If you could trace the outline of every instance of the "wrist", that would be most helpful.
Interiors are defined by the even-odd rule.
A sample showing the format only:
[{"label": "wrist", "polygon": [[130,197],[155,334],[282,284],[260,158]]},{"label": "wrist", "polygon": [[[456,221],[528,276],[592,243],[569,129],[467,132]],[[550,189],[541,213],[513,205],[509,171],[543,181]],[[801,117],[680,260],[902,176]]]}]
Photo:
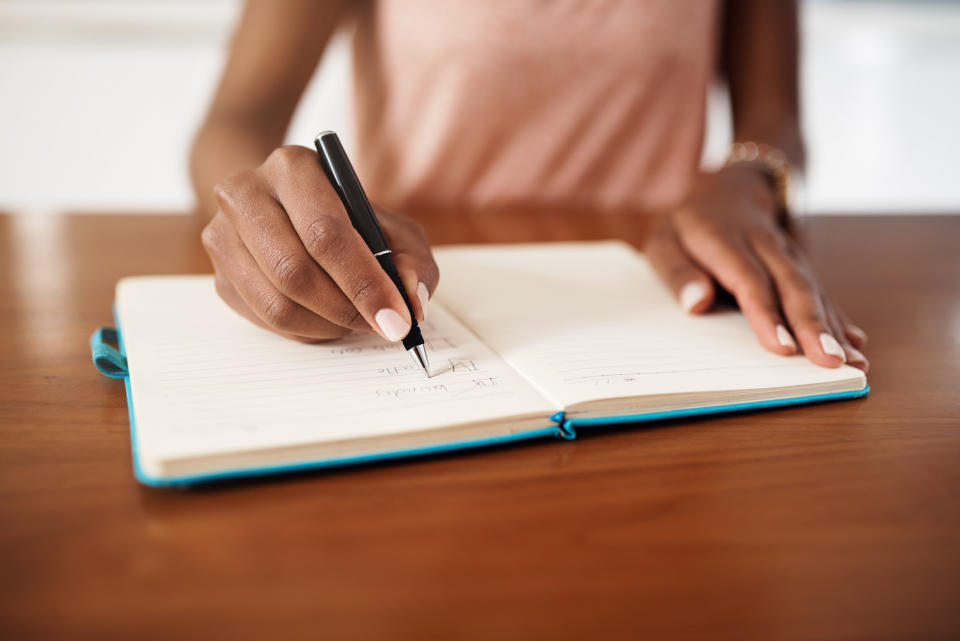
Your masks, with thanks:
[{"label": "wrist", "polygon": [[767,144],[750,141],[732,143],[724,166],[725,170],[734,168],[751,170],[763,177],[773,196],[775,209],[778,221],[785,226],[789,223],[790,217],[793,211],[791,193],[792,183],[796,170],[789,161],[788,157],[782,150]]}]

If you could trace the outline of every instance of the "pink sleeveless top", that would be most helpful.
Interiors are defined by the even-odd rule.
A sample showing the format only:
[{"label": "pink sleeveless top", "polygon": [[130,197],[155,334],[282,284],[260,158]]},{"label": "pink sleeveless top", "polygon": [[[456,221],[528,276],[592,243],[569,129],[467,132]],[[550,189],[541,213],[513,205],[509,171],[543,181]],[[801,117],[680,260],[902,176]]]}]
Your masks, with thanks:
[{"label": "pink sleeveless top", "polygon": [[670,206],[682,198],[698,167],[702,144],[706,92],[715,67],[719,9],[715,0],[371,0],[361,5],[354,41],[354,76],[358,147],[354,153],[360,175],[373,201],[399,212],[420,207],[468,209],[524,205],[573,207],[594,210],[651,210]]}]

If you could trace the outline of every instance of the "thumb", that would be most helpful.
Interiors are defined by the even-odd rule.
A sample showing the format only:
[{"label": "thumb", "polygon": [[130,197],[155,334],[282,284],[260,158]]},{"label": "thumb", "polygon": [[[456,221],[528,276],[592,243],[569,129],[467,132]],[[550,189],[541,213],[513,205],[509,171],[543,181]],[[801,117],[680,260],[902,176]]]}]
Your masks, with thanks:
[{"label": "thumb", "polygon": [[645,248],[645,252],[653,267],[673,292],[682,308],[689,313],[698,314],[707,311],[713,303],[715,296],[715,286],[712,280],[688,255],[678,241],[672,229],[665,224],[653,235]]}]

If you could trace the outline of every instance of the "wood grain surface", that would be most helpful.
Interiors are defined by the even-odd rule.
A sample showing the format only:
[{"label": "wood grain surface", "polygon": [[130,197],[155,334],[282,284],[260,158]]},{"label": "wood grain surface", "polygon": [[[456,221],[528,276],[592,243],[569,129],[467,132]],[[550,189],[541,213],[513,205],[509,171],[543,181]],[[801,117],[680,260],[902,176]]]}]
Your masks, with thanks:
[{"label": "wood grain surface", "polygon": [[[91,364],[87,339],[96,326],[110,323],[114,282],[123,275],[208,271],[195,222],[187,216],[0,216],[0,639],[254,639],[955,639],[960,638],[960,217],[812,217],[804,227],[815,263],[831,292],[870,334],[871,394],[864,400],[584,432],[580,438],[180,491],[144,489],[132,477],[127,413],[122,383],[102,377]],[[636,219],[613,217],[586,222],[575,214],[503,214],[457,222],[443,216],[423,216],[435,242],[643,235]]]}]

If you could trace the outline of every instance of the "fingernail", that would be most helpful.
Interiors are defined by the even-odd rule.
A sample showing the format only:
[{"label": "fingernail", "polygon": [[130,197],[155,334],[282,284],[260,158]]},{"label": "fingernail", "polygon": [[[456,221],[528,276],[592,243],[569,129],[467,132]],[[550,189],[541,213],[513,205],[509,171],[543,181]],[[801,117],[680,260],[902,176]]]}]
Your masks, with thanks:
[{"label": "fingernail", "polygon": [[846,362],[846,357],[843,349],[833,336],[828,333],[824,332],[819,335],[819,340],[823,351],[827,354],[839,357],[842,361]]},{"label": "fingernail", "polygon": [[847,325],[846,329],[848,333],[853,335],[857,337],[860,341],[865,343],[867,340],[867,335],[865,331],[859,327],[855,325]]},{"label": "fingernail", "polygon": [[420,302],[422,313],[425,320],[427,306],[429,299],[429,294],[428,290],[426,286],[423,282],[419,282],[418,284],[416,293]]},{"label": "fingernail", "polygon": [[689,312],[707,296],[707,288],[700,282],[694,281],[684,285],[680,292],[680,302],[682,307],[685,311]]},{"label": "fingernail", "polygon": [[844,348],[847,362],[856,363],[864,363],[864,364],[868,362],[864,354],[851,346],[849,346]]},{"label": "fingernail", "polygon": [[776,327],[776,333],[778,341],[781,345],[789,348],[794,351],[796,350],[796,344],[791,334],[784,325],[778,324]]},{"label": "fingernail", "polygon": [[405,321],[402,316],[392,309],[385,308],[378,311],[375,315],[375,320],[383,335],[389,340],[395,342],[404,338],[410,330],[410,324]]}]

